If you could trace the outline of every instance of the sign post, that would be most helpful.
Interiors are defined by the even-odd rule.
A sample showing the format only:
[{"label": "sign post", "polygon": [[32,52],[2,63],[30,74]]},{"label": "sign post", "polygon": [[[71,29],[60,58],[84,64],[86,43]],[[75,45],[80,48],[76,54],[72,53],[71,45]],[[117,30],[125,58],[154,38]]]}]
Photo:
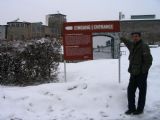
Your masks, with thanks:
[{"label": "sign post", "polygon": [[119,79],[119,83],[121,83],[121,42],[119,40],[119,52],[118,65],[118,69]]},{"label": "sign post", "polygon": [[[121,42],[119,42],[119,83],[121,83]],[[125,16],[122,12],[119,12],[119,21],[121,21]]]},{"label": "sign post", "polygon": [[66,60],[64,60],[64,79],[66,83],[67,81],[67,77],[66,64]]}]

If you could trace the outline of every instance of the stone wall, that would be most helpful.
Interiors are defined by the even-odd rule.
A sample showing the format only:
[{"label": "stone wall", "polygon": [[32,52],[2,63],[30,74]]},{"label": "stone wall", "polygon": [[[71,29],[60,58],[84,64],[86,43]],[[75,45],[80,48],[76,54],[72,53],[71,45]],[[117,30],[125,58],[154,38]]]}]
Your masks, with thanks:
[{"label": "stone wall", "polygon": [[130,35],[131,33],[136,31],[137,33],[137,31],[142,33],[142,39],[143,39],[147,42],[153,44],[160,41],[160,19],[158,20],[129,20],[121,21],[121,32],[122,36],[127,36],[125,37],[130,38]]},{"label": "stone wall", "polygon": [[7,36],[7,40],[27,40],[31,39],[31,25],[32,24],[28,23],[23,22],[25,23],[21,22],[10,22],[9,24],[8,22]]},{"label": "stone wall", "polygon": [[6,38],[6,32],[7,26],[3,25],[0,25],[0,40],[5,40]]}]

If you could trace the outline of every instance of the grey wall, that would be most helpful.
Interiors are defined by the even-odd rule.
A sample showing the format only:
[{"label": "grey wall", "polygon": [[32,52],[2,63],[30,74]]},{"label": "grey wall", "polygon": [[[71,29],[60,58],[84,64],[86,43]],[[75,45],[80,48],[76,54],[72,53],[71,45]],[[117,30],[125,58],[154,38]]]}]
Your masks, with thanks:
[{"label": "grey wall", "polygon": [[6,31],[7,27],[3,25],[0,25],[0,40],[5,40],[6,38]]},{"label": "grey wall", "polygon": [[121,21],[121,32],[122,36],[124,36],[128,38],[130,38],[130,33],[133,32],[137,31],[142,33],[142,39],[149,43],[154,43],[160,41],[160,20],[127,20],[125,21]]}]

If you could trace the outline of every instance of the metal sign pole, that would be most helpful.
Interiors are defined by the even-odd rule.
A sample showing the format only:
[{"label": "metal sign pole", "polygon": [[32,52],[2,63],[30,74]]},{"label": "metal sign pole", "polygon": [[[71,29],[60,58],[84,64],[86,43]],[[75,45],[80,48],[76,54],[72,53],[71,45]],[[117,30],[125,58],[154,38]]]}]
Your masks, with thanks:
[{"label": "metal sign pole", "polygon": [[67,82],[67,78],[66,65],[66,60],[64,60],[64,81]]},{"label": "metal sign pole", "polygon": [[[118,62],[119,66],[119,83],[121,83],[121,42],[119,42],[119,64]],[[119,21],[121,22],[121,20],[124,16],[121,11],[120,13],[119,11]],[[121,24],[122,23],[120,23],[120,24]],[[120,27],[121,27],[121,26],[120,25]],[[121,33],[120,32],[120,34],[121,34]]]},{"label": "metal sign pole", "polygon": [[119,83],[121,83],[121,55],[120,42],[119,45]]}]

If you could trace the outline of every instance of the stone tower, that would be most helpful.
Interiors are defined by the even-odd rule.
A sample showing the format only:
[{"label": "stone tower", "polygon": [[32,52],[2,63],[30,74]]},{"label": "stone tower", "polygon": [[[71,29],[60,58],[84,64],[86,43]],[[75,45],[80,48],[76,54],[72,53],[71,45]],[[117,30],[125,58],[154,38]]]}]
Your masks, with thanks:
[{"label": "stone tower", "polygon": [[66,19],[66,15],[65,15],[58,13],[56,14],[50,14],[46,16],[46,24],[51,28],[53,33],[54,33],[55,37],[61,38],[60,37],[62,36],[63,32],[63,23],[67,21]]}]

